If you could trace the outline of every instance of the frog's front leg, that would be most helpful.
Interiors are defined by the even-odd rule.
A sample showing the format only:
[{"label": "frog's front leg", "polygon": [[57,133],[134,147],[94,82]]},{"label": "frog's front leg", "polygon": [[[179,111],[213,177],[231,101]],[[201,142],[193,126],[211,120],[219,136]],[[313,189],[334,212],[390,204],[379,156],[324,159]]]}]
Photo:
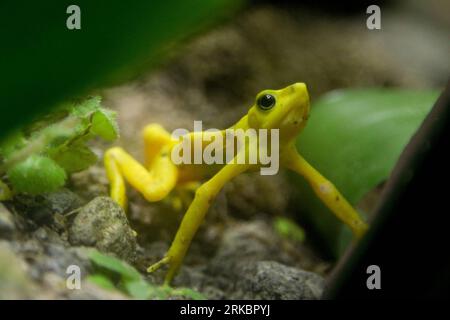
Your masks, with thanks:
[{"label": "frog's front leg", "polygon": [[170,266],[165,278],[165,284],[169,285],[181,265],[185,255],[196,232],[203,220],[206,213],[214,199],[225,183],[249,168],[249,165],[241,164],[227,164],[214,176],[208,181],[202,185],[196,190],[195,197],[188,209],[183,219],[171,246],[163,259],[148,268],[148,272],[153,272],[166,263]]},{"label": "frog's front leg", "polygon": [[283,164],[288,168],[303,176],[309,183],[316,194],[327,207],[344,223],[349,226],[355,236],[359,238],[367,231],[368,225],[362,220],[357,212],[329,180],[324,177],[305,160],[296,150],[295,145],[291,145],[283,156]]}]

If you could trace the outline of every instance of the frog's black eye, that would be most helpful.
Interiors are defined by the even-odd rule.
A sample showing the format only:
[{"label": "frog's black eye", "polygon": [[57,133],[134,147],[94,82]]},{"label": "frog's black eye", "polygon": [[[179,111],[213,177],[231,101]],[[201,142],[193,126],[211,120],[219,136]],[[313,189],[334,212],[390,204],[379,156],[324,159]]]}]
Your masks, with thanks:
[{"label": "frog's black eye", "polygon": [[274,96],[270,94],[264,94],[257,99],[257,106],[262,110],[269,110],[275,106],[276,100]]}]

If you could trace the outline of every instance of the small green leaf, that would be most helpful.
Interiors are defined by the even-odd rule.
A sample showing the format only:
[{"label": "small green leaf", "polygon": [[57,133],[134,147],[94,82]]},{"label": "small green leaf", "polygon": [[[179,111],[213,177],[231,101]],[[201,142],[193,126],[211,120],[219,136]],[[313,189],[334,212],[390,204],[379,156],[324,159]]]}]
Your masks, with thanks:
[{"label": "small green leaf", "polygon": [[82,143],[76,143],[78,144],[71,145],[67,148],[63,148],[63,151],[58,151],[51,155],[51,158],[59,164],[63,168],[69,173],[81,171],[96,163],[98,159],[96,155],[86,146]]},{"label": "small green leaf", "polygon": [[290,219],[283,217],[276,217],[273,222],[273,224],[275,231],[283,237],[291,240],[299,242],[303,242],[305,239],[305,233],[303,229],[296,223]]},{"label": "small green leaf", "polygon": [[25,160],[12,167],[7,173],[10,181],[16,191],[32,194],[38,194],[55,191],[64,185],[66,178],[66,174],[64,170],[50,158],[37,155],[32,155]]},{"label": "small green leaf", "polygon": [[80,101],[69,103],[66,106],[72,116],[78,119],[78,124],[74,131],[74,136],[79,136],[85,134],[88,130],[91,124],[91,117],[96,111],[100,109],[101,103],[101,97],[95,96],[96,97],[91,97],[84,100],[80,102]]},{"label": "small green leaf", "polygon": [[96,134],[97,134],[104,139],[108,141],[113,141],[118,137],[119,133],[119,129],[116,120],[116,113],[110,110],[105,109],[101,108],[95,112],[92,117],[92,124],[91,131]]},{"label": "small green leaf", "polygon": [[[151,284],[144,280],[144,279],[136,269],[124,262],[118,259],[101,253],[94,248],[89,255],[90,259],[100,270],[100,272],[89,278],[99,285],[110,288],[114,287],[118,288],[125,293],[136,299],[166,299],[172,296],[181,296],[197,300],[203,300],[207,299],[203,295],[196,291],[188,288],[174,288],[167,286],[156,286]],[[119,275],[121,278],[117,287],[114,285],[110,278],[113,274]],[[106,271],[110,273],[108,278],[107,273],[103,274],[102,271]]]},{"label": "small green leaf", "polygon": [[80,118],[87,118],[101,107],[101,97],[99,96],[95,96],[87,99],[81,102],[79,102],[69,106],[70,109],[72,114]]},{"label": "small green leaf", "polygon": [[86,280],[95,284],[105,289],[112,290],[117,290],[113,282],[107,277],[101,274],[92,274],[94,275],[89,275],[86,279]]},{"label": "small green leaf", "polygon": [[190,298],[194,300],[207,300],[207,298],[205,296],[198,292],[192,289],[188,288],[177,288],[172,290],[172,295],[179,295],[185,297]]},{"label": "small green leaf", "polygon": [[120,275],[124,281],[141,281],[142,278],[139,272],[134,268],[128,264],[116,258],[103,254],[96,250],[92,250],[91,254],[89,256],[90,260],[96,265],[101,268],[108,270]]},{"label": "small green leaf", "polygon": [[129,281],[125,282],[125,286],[124,284],[126,290],[130,296],[136,299],[148,299],[155,288],[143,280],[139,280],[141,281]]}]

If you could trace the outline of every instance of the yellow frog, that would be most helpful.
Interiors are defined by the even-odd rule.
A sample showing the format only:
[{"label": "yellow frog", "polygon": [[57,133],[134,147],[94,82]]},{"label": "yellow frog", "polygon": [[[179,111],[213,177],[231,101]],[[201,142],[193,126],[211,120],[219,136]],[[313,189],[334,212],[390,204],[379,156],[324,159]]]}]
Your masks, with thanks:
[{"label": "yellow frog", "polygon": [[[181,265],[184,257],[196,232],[215,197],[226,183],[243,172],[257,170],[264,165],[260,163],[245,163],[234,161],[229,161],[222,165],[194,164],[175,164],[172,160],[172,151],[186,140],[175,138],[158,124],[151,124],[143,129],[143,137],[145,144],[145,165],[141,164],[121,148],[115,147],[106,151],[104,158],[105,167],[110,184],[110,196],[125,209],[127,204],[125,184],[125,180],[151,202],[162,200],[176,187],[188,186],[193,182],[206,181],[196,189],[194,198],[185,214],[171,246],[165,256],[158,262],[148,268],[148,272],[152,272],[164,265],[170,266],[165,278],[165,284],[170,284]],[[246,115],[230,128],[219,132],[224,136],[229,129],[278,129],[278,145],[280,165],[293,171],[304,177],[324,204],[343,222],[349,226],[356,238],[362,237],[368,227],[355,210],[331,183],[310,165],[298,152],[295,145],[296,137],[306,125],[310,110],[308,91],[304,83],[296,83],[283,89],[277,90],[265,90],[256,95],[255,102]],[[209,131],[195,132],[188,133],[189,140],[194,144],[200,140],[201,148],[206,148],[212,140]],[[261,152],[261,144],[251,145],[256,142],[245,142],[240,149],[234,145],[235,161],[240,155],[248,156],[251,151]],[[228,148],[224,142],[223,149]],[[269,140],[268,149],[272,145]]]}]

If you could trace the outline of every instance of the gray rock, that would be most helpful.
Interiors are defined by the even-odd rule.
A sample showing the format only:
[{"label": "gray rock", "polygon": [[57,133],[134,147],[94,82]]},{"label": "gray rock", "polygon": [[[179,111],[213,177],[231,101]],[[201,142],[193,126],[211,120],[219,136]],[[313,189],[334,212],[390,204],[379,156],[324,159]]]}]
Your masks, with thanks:
[{"label": "gray rock", "polygon": [[67,247],[57,244],[47,244],[45,247],[45,255],[40,255],[36,256],[33,266],[33,275],[41,277],[46,273],[50,273],[55,274],[66,279],[67,273],[67,268],[72,265],[75,265],[79,267],[83,277],[88,274],[88,272],[91,268],[91,264],[88,257],[91,248],[81,247]]},{"label": "gray rock", "polygon": [[27,274],[27,267],[24,261],[16,256],[9,245],[6,241],[0,241],[0,300],[7,299],[32,299],[36,293],[34,284]]},{"label": "gray rock", "polygon": [[[228,231],[224,236],[223,243],[211,264],[213,273],[217,273],[220,277],[216,280],[233,299],[285,299],[289,300],[308,299],[318,299],[323,291],[324,281],[322,277],[315,273],[302,270],[299,266],[303,267],[305,263],[298,264],[294,258],[282,249],[282,242],[267,225],[261,222],[253,222]],[[304,251],[302,255],[303,260],[309,259]]]},{"label": "gray rock", "polygon": [[288,300],[311,299],[319,299],[322,293],[324,286],[324,279],[320,276],[314,273],[305,271],[297,268],[286,266],[274,261],[260,261],[255,263],[250,264],[242,270],[242,280],[238,282],[236,287],[235,298],[248,299],[259,299],[270,300],[277,299]]},{"label": "gray rock", "polygon": [[67,213],[80,207],[83,203],[82,199],[78,195],[66,188],[63,188],[55,192],[49,193],[44,195],[44,197],[48,202],[50,209],[55,213],[62,214]]},{"label": "gray rock", "polygon": [[15,230],[15,226],[11,212],[1,203],[0,204],[0,238],[6,239],[10,239],[12,236]]},{"label": "gray rock", "polygon": [[61,231],[64,227],[59,220],[54,218],[58,215],[62,215],[70,212],[80,207],[83,203],[81,199],[73,192],[65,188],[58,190],[59,191],[33,196],[35,195],[18,194],[15,198],[14,204],[17,211],[21,213],[38,225],[52,225]]},{"label": "gray rock", "polygon": [[69,230],[69,240],[73,245],[92,246],[96,247],[101,251],[113,254],[122,259],[132,262],[135,258],[136,244],[137,246],[135,235],[128,222],[126,215],[122,208],[109,197],[97,197],[82,208],[76,216]]},{"label": "gray rock", "polygon": [[322,276],[306,270],[316,270],[312,267],[318,264],[301,245],[294,247],[286,247],[287,243],[274,231],[266,221],[260,220],[250,222],[240,223],[229,227],[224,233],[217,251],[213,258],[205,265],[183,266],[179,275],[175,278],[174,285],[194,288],[202,293],[210,299],[319,299],[322,293],[324,284]]},{"label": "gray rock", "polygon": [[221,243],[214,258],[208,267],[208,271],[212,274],[222,274],[227,277],[235,276],[245,266],[252,261],[274,260],[284,264],[295,264],[295,259],[284,250],[280,250],[283,246],[282,240],[273,230],[268,224],[261,220],[245,223],[241,223],[229,228],[224,232]]}]

